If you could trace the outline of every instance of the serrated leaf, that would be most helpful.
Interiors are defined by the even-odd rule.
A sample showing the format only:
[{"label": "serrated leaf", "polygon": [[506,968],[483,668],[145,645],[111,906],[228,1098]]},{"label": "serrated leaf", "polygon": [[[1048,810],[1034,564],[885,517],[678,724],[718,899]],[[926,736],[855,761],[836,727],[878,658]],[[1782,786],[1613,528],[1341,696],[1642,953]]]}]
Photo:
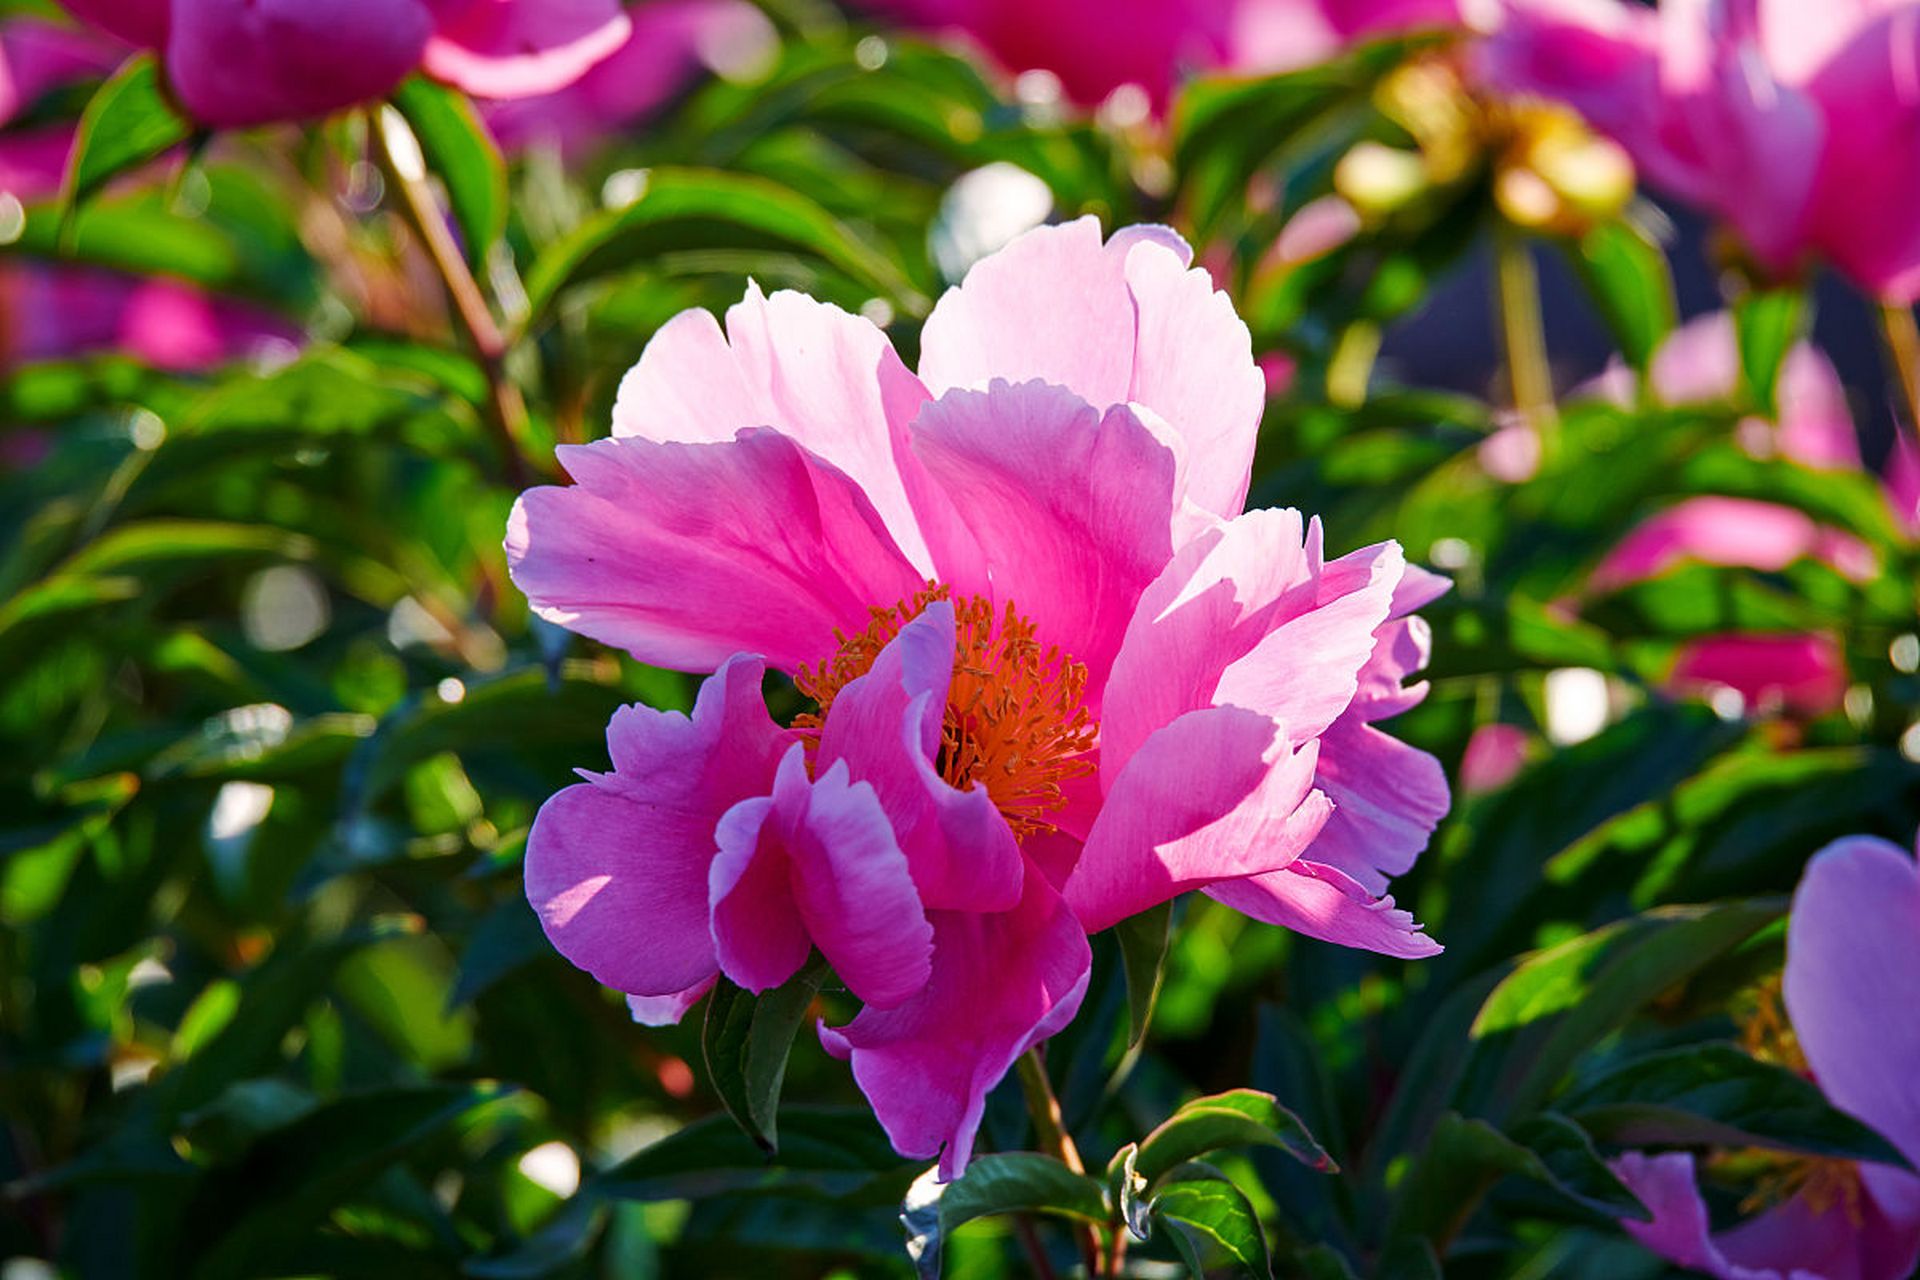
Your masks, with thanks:
[{"label": "serrated leaf", "polygon": [[1007,1213],[1040,1213],[1103,1224],[1109,1216],[1101,1184],[1086,1175],[1076,1173],[1054,1157],[1036,1153],[1016,1152],[981,1156],[971,1162],[962,1177],[946,1184],[937,1182],[937,1169],[930,1169],[914,1182],[903,1204],[901,1220],[908,1233],[907,1250],[923,1280],[937,1280],[945,1241],[957,1227],[976,1219]]},{"label": "serrated leaf", "polygon": [[506,231],[508,192],[505,164],[488,130],[476,114],[470,101],[458,91],[416,74],[403,82],[390,98],[416,137],[430,172],[442,181],[469,260],[478,264]]},{"label": "serrated leaf", "polygon": [[1643,1057],[1616,1068],[1562,1099],[1560,1106],[1593,1133],[1623,1145],[1673,1144],[1777,1147],[1818,1155],[1912,1167],[1894,1146],[1867,1125],[1832,1106],[1815,1083],[1779,1065],[1760,1061],[1729,1044],[1713,1043],[1679,1048]]},{"label": "serrated leaf", "polygon": [[788,1059],[797,1034],[829,970],[824,959],[816,955],[793,977],[776,989],[754,996],[721,978],[709,997],[702,1036],[703,1055],[712,1084],[730,1114],[754,1142],[770,1154],[778,1151],[777,1108]]},{"label": "serrated leaf", "polygon": [[1279,1148],[1303,1163],[1325,1172],[1337,1172],[1337,1165],[1298,1118],[1271,1095],[1247,1088],[1197,1099],[1182,1106],[1172,1116],[1141,1140],[1135,1160],[1137,1171],[1151,1186],[1179,1165],[1207,1153],[1229,1147],[1266,1146]]},{"label": "serrated leaf", "polygon": [[64,216],[69,218],[86,199],[111,179],[153,159],[190,138],[192,126],[162,93],[157,56],[143,51],[130,57],[95,93],[82,114],[69,157],[63,192]]}]

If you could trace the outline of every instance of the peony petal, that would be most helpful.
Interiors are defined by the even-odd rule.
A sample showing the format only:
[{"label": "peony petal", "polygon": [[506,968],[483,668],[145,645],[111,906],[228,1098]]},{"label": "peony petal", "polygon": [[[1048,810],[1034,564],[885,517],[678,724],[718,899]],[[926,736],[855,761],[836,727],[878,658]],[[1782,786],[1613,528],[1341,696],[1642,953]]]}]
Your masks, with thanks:
[{"label": "peony petal", "polygon": [[1174,457],[1132,410],[1118,406],[1104,415],[1062,387],[1036,382],[1013,385],[995,380],[984,393],[958,390],[925,407],[914,426],[914,447],[934,481],[950,497],[974,538],[989,583],[977,585],[943,565],[942,578],[964,594],[985,585],[998,605],[1013,607],[1032,622],[1042,645],[1056,645],[1088,668],[1088,706],[1097,713],[1099,696],[1135,603],[1172,554],[1171,518],[1176,502]]},{"label": "peony petal", "polygon": [[150,48],[162,48],[166,43],[174,0],[62,0],[62,8],[133,45]]},{"label": "peony petal", "polygon": [[1313,860],[1336,868],[1375,894],[1384,893],[1388,877],[1408,872],[1450,806],[1451,798],[1445,772],[1437,759],[1368,725],[1356,715],[1338,720],[1321,738],[1315,783],[1333,804],[1333,814],[1307,851]]},{"label": "peony petal", "polygon": [[940,1179],[950,1181],[965,1171],[984,1110],[986,1097],[1022,1053],[1064,1027],[1078,1010],[1090,973],[1091,951],[1084,933],[1044,875],[1030,869],[1019,904],[1001,913],[935,912],[932,976],[924,990],[893,1010],[866,1009],[845,1027],[819,1029],[828,1052],[851,1059],[853,1073],[898,1152],[911,1158],[939,1157]]},{"label": "peony petal", "polygon": [[1654,1216],[1652,1222],[1621,1221],[1621,1228],[1649,1250],[1671,1262],[1723,1280],[1785,1280],[1777,1271],[1756,1271],[1734,1265],[1720,1251],[1710,1237],[1707,1209],[1696,1186],[1693,1155],[1681,1152],[1650,1156],[1630,1151],[1611,1162],[1612,1170]]},{"label": "peony petal", "polygon": [[1734,497],[1704,496],[1686,499],[1640,523],[1610,552],[1592,574],[1590,589],[1606,593],[1662,574],[1685,562],[1777,572],[1802,559],[1814,558],[1858,582],[1871,578],[1877,570],[1877,558],[1868,546],[1840,530],[1818,524],[1803,512],[1773,503]]},{"label": "peony petal", "polygon": [[[1424,933],[1409,912],[1397,909],[1391,896],[1377,896],[1358,880],[1329,865],[1299,857],[1281,870],[1248,878],[1216,882],[1203,889],[1209,896],[1252,918],[1331,943],[1407,959],[1425,958],[1439,953],[1443,948]],[[1312,847],[1316,858],[1320,855],[1318,842]]]},{"label": "peony petal", "polygon": [[729,442],[741,428],[772,426],[849,476],[867,494],[895,541],[924,578],[934,565],[921,524],[924,516],[936,537],[953,519],[908,447],[908,427],[928,397],[925,388],[902,364],[885,335],[869,321],[793,291],[779,291],[768,297],[751,285],[742,301],[727,312],[725,334],[708,311],[682,311],[658,331],[621,383],[613,414],[613,433],[660,441]]},{"label": "peony petal", "polygon": [[663,1027],[677,1024],[693,1006],[711,990],[716,978],[711,976],[681,991],[659,996],[627,995],[627,1002],[631,1016],[636,1023],[653,1027]]},{"label": "peony petal", "polygon": [[716,967],[708,925],[708,878],[718,820],[736,803],[770,788],[778,760],[794,737],[771,722],[761,697],[761,660],[744,656],[731,659],[703,684],[691,717],[635,705],[617,712],[607,730],[614,771],[558,792],[541,807],[528,838],[525,865],[526,893],[555,949],[606,985],[637,995],[669,996],[708,980]]},{"label": "peony petal", "polygon": [[423,0],[341,0],[323,5],[307,0],[174,0],[165,50],[166,74],[183,107],[204,124],[229,127],[321,117],[346,106],[384,95],[414,69],[431,32],[431,17]]},{"label": "peony petal", "polygon": [[1182,455],[1190,460],[1190,497],[1199,507],[1225,517],[1239,513],[1248,482],[1251,458],[1265,397],[1265,381],[1252,357],[1250,333],[1204,271],[1190,268],[1191,249],[1164,227],[1128,227],[1103,244],[1098,220],[1087,216],[1067,225],[1032,229],[971,268],[961,286],[944,295],[923,327],[921,377],[936,396],[955,388],[985,389],[996,378],[1018,383],[1035,378],[1063,386],[1098,409],[1134,401],[1156,414],[1184,444]]},{"label": "peony petal", "polygon": [[778,432],[754,429],[727,443],[681,444],[626,438],[561,448],[559,457],[578,482],[567,488],[540,487],[522,494],[509,520],[506,548],[514,579],[541,617],[634,653],[641,661],[686,670],[708,670],[736,651],[757,652],[788,672],[833,655],[838,647],[835,629],[864,630],[875,606],[891,604],[916,591],[922,579],[899,553],[864,494],[848,477]]},{"label": "peony petal", "polygon": [[[1801,1280],[1805,1277],[1842,1278],[1849,1280],[1910,1280],[1916,1258],[1920,1256],[1920,1214],[1909,1208],[1901,1221],[1891,1219],[1872,1195],[1859,1202],[1857,1220],[1838,1204],[1818,1211],[1805,1196],[1797,1196],[1714,1236],[1714,1244],[1732,1265]],[[1920,1182],[1906,1175],[1908,1183]]]},{"label": "peony petal", "polygon": [[910,865],[919,896],[929,910],[1008,911],[1020,899],[1025,873],[1019,845],[984,786],[957,791],[934,768],[954,658],[954,618],[950,604],[935,601],[884,648],[867,674],[847,684],[836,697],[822,732],[818,758],[822,768],[844,763],[853,777],[873,787]]},{"label": "peony petal", "polygon": [[1832,638],[1818,634],[1759,635],[1729,634],[1701,637],[1683,644],[1666,684],[1676,693],[1697,694],[1732,688],[1750,711],[1786,710],[1794,715],[1813,717],[1841,708],[1849,679],[1844,654]]},{"label": "peony petal", "polygon": [[1295,749],[1282,726],[1259,714],[1237,707],[1216,707],[1186,713],[1150,736],[1116,777],[1063,892],[1089,932],[1097,932],[1191,888],[1282,868],[1304,849],[1327,819],[1329,805],[1312,784],[1318,746],[1311,742]]},{"label": "peony petal", "polygon": [[753,798],[733,808],[719,824],[720,853],[712,867],[713,937],[721,971],[748,990],[765,991],[796,973],[816,945],[850,991],[873,1008],[899,1005],[927,983],[933,937],[902,853],[871,786],[850,781],[845,764],[836,764],[809,781],[804,748],[796,743],[781,762],[770,798]]},{"label": "peony petal", "polygon": [[435,29],[423,52],[422,66],[431,75],[479,97],[515,98],[552,92],[564,88],[620,48],[630,34],[630,22],[618,0],[429,0],[434,10]]}]

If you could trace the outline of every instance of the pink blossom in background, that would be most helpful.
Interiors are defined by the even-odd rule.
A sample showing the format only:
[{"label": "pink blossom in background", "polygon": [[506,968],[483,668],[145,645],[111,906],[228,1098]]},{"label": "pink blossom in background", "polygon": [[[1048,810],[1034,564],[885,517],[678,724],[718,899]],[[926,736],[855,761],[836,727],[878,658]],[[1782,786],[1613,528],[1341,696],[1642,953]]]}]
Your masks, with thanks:
[{"label": "pink blossom in background", "polygon": [[1533,736],[1519,726],[1495,722],[1481,725],[1473,732],[1464,751],[1459,770],[1459,779],[1462,790],[1470,794],[1489,792],[1503,787],[1521,772],[1532,748]]},{"label": "pink blossom in background", "polygon": [[198,371],[237,359],[292,349],[300,340],[300,331],[284,319],[245,303],[211,296],[188,284],[163,277],[139,277],[68,264],[16,261],[0,266],[0,307],[8,321],[0,331],[0,366],[107,351],[129,355],[153,367],[176,372]]},{"label": "pink blossom in background", "polygon": [[1164,109],[1181,81],[1190,74],[1227,70],[1269,74],[1324,61],[1359,39],[1420,28],[1459,25],[1457,0],[998,0],[869,0],[865,7],[880,15],[934,31],[963,33],[1009,71],[1045,70],[1057,76],[1068,98],[1084,106],[1097,106],[1119,87],[1133,85],[1145,91],[1156,109]]},{"label": "pink blossom in background", "polygon": [[[1387,542],[1328,559],[1319,523],[1291,510],[1243,511],[1265,388],[1246,327],[1165,227],[1129,227],[1106,241],[1092,218],[1028,232],[976,264],[927,319],[916,373],[867,320],[792,292],[749,293],[724,319],[689,310],[661,329],[619,388],[612,439],[560,451],[574,485],[524,493],[508,525],[513,577],[540,616],[663,666],[711,673],[691,718],[630,707],[608,729],[613,768],[551,798],[528,837],[527,891],[554,945],[657,1022],[676,1019],[718,975],[757,991],[786,979],[817,949],[866,1007],[821,1036],[851,1067],[899,1151],[964,1169],[988,1092],[1018,1056],[1072,1019],[1088,982],[1089,934],[1192,888],[1309,936],[1413,958],[1439,949],[1383,892],[1418,856],[1450,800],[1439,763],[1376,727],[1421,700],[1429,632],[1413,612],[1446,589]],[[820,710],[787,728],[770,721],[759,691],[763,665],[787,674]]]},{"label": "pink blossom in background", "polygon": [[124,52],[115,42],[89,32],[28,17],[0,20],[0,127],[10,126],[0,136],[0,190],[23,202],[41,200],[58,193],[73,132],[72,123],[60,122],[23,127],[13,123],[47,93],[78,83],[103,79],[117,64]]},{"label": "pink blossom in background", "polygon": [[1775,573],[1802,559],[1815,559],[1857,582],[1870,579],[1877,571],[1877,559],[1870,547],[1848,533],[1819,523],[1793,508],[1746,498],[1703,496],[1684,500],[1637,525],[1605,558],[1591,575],[1590,586],[1594,591],[1612,591],[1661,574],[1689,561],[1719,567],[1740,567]]},{"label": "pink blossom in background", "polygon": [[616,0],[341,0],[325,5],[306,0],[65,0],[69,10],[132,43],[160,50],[168,82],[185,110],[209,126],[236,126],[315,118],[388,92],[416,68],[476,95],[507,98],[552,92],[570,83],[621,45],[628,33],[628,19]]},{"label": "pink blossom in background", "polygon": [[1668,679],[1669,687],[1680,693],[1711,696],[1721,688],[1739,693],[1743,706],[1750,711],[1777,711],[1809,719],[1841,708],[1849,677],[1840,645],[1828,636],[1808,634],[1728,634],[1695,639],[1683,645]]},{"label": "pink blossom in background", "polygon": [[763,12],[745,0],[655,0],[629,7],[630,33],[622,46],[571,84],[552,93],[483,103],[483,114],[502,147],[514,151],[535,143],[557,144],[572,153],[650,116],[705,69],[731,74],[749,73],[772,53],[777,36]]},{"label": "pink blossom in background", "polygon": [[[1920,1093],[1911,1070],[1920,1057],[1920,1003],[1913,1000],[1912,979],[1920,970],[1920,868],[1909,853],[1885,840],[1851,836],[1827,846],[1810,861],[1793,898],[1788,927],[1783,1001],[1805,1070],[1833,1104],[1878,1130],[1909,1162],[1920,1162]],[[1695,1156],[1685,1151],[1654,1155],[1631,1152],[1615,1160],[1612,1168],[1654,1214],[1652,1222],[1623,1221],[1622,1227],[1649,1249],[1678,1265],[1725,1280],[1906,1280],[1920,1257],[1920,1177],[1892,1166],[1800,1157],[1792,1196],[1726,1231],[1713,1232],[1695,1177]]]},{"label": "pink blossom in background", "polygon": [[1497,29],[1481,46],[1481,73],[1500,89],[1563,100],[1623,146],[1652,184],[1727,221],[1766,272],[1790,276],[1811,256],[1824,258],[1877,298],[1906,303],[1920,293],[1920,87],[1912,65],[1920,7],[1911,0],[1872,0],[1830,6],[1794,0],[1669,0],[1656,11],[1624,0],[1504,0]]}]

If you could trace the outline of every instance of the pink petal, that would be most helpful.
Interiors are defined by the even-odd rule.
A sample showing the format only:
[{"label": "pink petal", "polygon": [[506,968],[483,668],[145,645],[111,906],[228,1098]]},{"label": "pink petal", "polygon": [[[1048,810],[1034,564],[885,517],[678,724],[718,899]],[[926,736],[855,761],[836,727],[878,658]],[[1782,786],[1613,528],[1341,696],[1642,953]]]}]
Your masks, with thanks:
[{"label": "pink petal", "polygon": [[1660,575],[1685,562],[1777,572],[1802,559],[1815,558],[1856,581],[1872,577],[1878,563],[1871,549],[1849,534],[1817,523],[1801,511],[1776,504],[1744,498],[1705,496],[1687,499],[1640,523],[1596,568],[1589,583],[1596,592],[1612,591]]},{"label": "pink petal", "polygon": [[819,767],[844,763],[855,778],[873,787],[910,866],[920,898],[930,910],[1009,911],[1020,898],[1025,872],[1020,846],[984,786],[955,790],[934,768],[954,661],[955,627],[951,605],[935,601],[881,651],[868,673],[849,683],[836,695],[820,740]]},{"label": "pink petal", "polygon": [[849,989],[872,1008],[891,1008],[905,1001],[928,982],[933,936],[902,853],[871,786],[851,781],[844,762],[825,769],[816,781],[807,777],[804,748],[795,743],[779,766],[771,797],[745,800],[721,819],[718,831],[719,854],[711,866],[712,924],[716,955],[723,973],[742,986],[759,992],[781,984],[801,967],[815,945]]},{"label": "pink petal", "polygon": [[161,48],[166,44],[173,0],[62,0],[62,6],[69,12],[134,45],[150,48]]},{"label": "pink petal", "polygon": [[1920,537],[1920,448],[1916,448],[1903,432],[1896,432],[1892,451],[1887,461],[1884,486],[1888,503],[1898,524],[1912,537]]},{"label": "pink petal", "polygon": [[185,109],[201,122],[219,127],[315,118],[389,92],[416,66],[431,30],[431,17],[423,0],[342,0],[324,5],[308,0],[173,0],[165,60],[167,77]]},{"label": "pink petal", "polygon": [[1037,381],[1013,385],[995,379],[984,393],[955,389],[923,409],[914,427],[914,448],[930,475],[952,501],[977,545],[981,570],[944,568],[941,577],[961,593],[988,589],[998,606],[1012,606],[1032,622],[1042,645],[1056,645],[1088,668],[1089,707],[1095,708],[1136,600],[1172,555],[1171,515],[1177,501],[1174,456],[1132,410],[1122,406],[1102,414],[1068,390]]},{"label": "pink petal", "polygon": [[1331,865],[1375,895],[1384,892],[1388,877],[1408,872],[1450,807],[1451,797],[1444,769],[1432,755],[1377,730],[1356,715],[1341,718],[1321,738],[1315,784],[1333,804],[1333,813],[1307,852],[1315,862]]},{"label": "pink petal", "polygon": [[701,687],[692,717],[639,706],[622,708],[608,726],[608,740],[614,771],[560,791],[542,806],[528,838],[525,866],[526,892],[556,950],[604,984],[633,994],[656,997],[678,994],[709,979],[716,966],[708,925],[708,870],[716,850],[715,825],[731,806],[770,787],[780,755],[795,738],[769,720],[759,689],[763,667],[757,658],[740,656],[727,662]]},{"label": "pink petal", "polygon": [[1778,1271],[1741,1268],[1726,1259],[1711,1238],[1707,1209],[1696,1186],[1693,1155],[1682,1152],[1650,1156],[1630,1151],[1611,1162],[1612,1170],[1653,1214],[1652,1222],[1622,1221],[1621,1228],[1649,1250],[1675,1264],[1724,1280],[1785,1280]]},{"label": "pink petal", "polygon": [[621,384],[613,415],[613,434],[662,441],[729,441],[745,427],[774,427],[849,476],[867,495],[898,545],[922,576],[931,575],[934,561],[927,543],[953,520],[939,495],[932,491],[908,445],[908,427],[928,397],[925,389],[900,361],[885,335],[867,320],[795,292],[780,291],[768,297],[751,285],[742,301],[727,311],[725,335],[710,313],[696,309],[680,313],[659,330]]},{"label": "pink petal", "polygon": [[821,1040],[830,1053],[851,1059],[853,1073],[898,1152],[911,1158],[939,1157],[941,1180],[956,1179],[967,1167],[988,1094],[1022,1053],[1064,1027],[1078,1009],[1090,974],[1091,954],[1084,932],[1043,875],[1029,870],[1022,899],[1013,909],[1002,913],[935,912],[932,977],[925,988],[898,1009],[866,1009],[843,1028],[820,1027]]},{"label": "pink petal", "polygon": [[779,669],[791,671],[831,656],[839,646],[835,630],[864,631],[873,607],[889,605],[913,593],[923,581],[897,550],[867,498],[851,479],[777,431],[749,430],[730,443],[683,444],[624,438],[559,449],[559,456],[578,484],[532,489],[521,496],[509,519],[506,547],[512,575],[539,615],[658,665],[690,670],[711,669],[735,651],[757,652]]},{"label": "pink petal", "polygon": [[627,995],[627,1003],[633,1020],[643,1025],[655,1027],[676,1025],[693,1006],[710,991],[716,979],[709,977],[681,991],[659,996]]},{"label": "pink petal", "polygon": [[1484,793],[1502,788],[1524,768],[1532,748],[1532,736],[1519,726],[1500,723],[1483,724],[1474,731],[1464,751],[1459,771],[1461,787],[1468,794]]},{"label": "pink petal", "polygon": [[1292,745],[1279,725],[1258,713],[1227,705],[1189,712],[1149,736],[1115,779],[1064,889],[1068,900],[1089,932],[1097,932],[1189,889],[1284,867],[1305,848],[1326,821],[1330,805],[1313,786],[1318,744]]},{"label": "pink petal", "polygon": [[[1858,1206],[1858,1222],[1840,1205],[1818,1211],[1801,1195],[1721,1232],[1713,1241],[1731,1265],[1785,1275],[1795,1280],[1810,1276],[1856,1280],[1910,1280],[1915,1261],[1920,1258],[1920,1214],[1910,1207],[1901,1217],[1891,1217],[1876,1196],[1868,1194]],[[1903,1181],[1919,1187],[1920,1182],[1909,1175]]]},{"label": "pink petal", "polygon": [[1327,942],[1407,959],[1425,958],[1439,953],[1443,949],[1423,932],[1410,913],[1395,908],[1392,897],[1376,897],[1367,887],[1334,867],[1300,857],[1279,871],[1243,879],[1221,881],[1205,887],[1206,894],[1246,915]]},{"label": "pink petal", "polygon": [[996,378],[1016,383],[1036,378],[1064,386],[1097,409],[1133,401],[1153,411],[1183,445],[1189,494],[1199,507],[1227,517],[1240,511],[1264,400],[1264,379],[1253,360],[1249,332],[1203,270],[1188,268],[1191,250],[1163,228],[1127,228],[1103,244],[1098,220],[1087,216],[1073,223],[1029,231],[971,268],[961,286],[942,297],[923,329],[920,375],[935,396],[957,387],[983,389]]},{"label": "pink petal", "polygon": [[431,0],[436,27],[424,50],[423,67],[429,74],[479,97],[513,98],[552,92],[570,84],[621,46],[630,33],[630,23],[618,0]]},{"label": "pink petal", "polygon": [[1738,692],[1747,708],[1754,710],[1784,709],[1800,716],[1819,716],[1841,707],[1849,679],[1844,654],[1832,638],[1820,634],[1760,635],[1727,634],[1701,638],[1683,645],[1668,681],[1669,688],[1682,693],[1698,693],[1730,688]]},{"label": "pink petal", "polygon": [[[103,77],[113,70],[121,55],[108,42],[86,32],[27,17],[17,17],[0,22],[0,126],[10,123],[19,113],[35,104],[45,93],[64,85]],[[130,5],[125,7],[137,15],[140,6]],[[159,16],[164,25],[164,7]]]}]

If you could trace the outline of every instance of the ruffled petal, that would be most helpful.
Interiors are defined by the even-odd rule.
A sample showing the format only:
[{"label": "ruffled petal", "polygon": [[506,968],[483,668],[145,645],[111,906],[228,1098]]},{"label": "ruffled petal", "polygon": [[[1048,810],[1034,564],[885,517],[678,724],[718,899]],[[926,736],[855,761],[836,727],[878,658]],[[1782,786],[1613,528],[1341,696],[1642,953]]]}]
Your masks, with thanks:
[{"label": "ruffled petal", "polygon": [[1089,216],[1068,224],[1031,230],[971,268],[961,286],[944,294],[923,328],[921,376],[935,396],[954,388],[984,389],[992,380],[1045,380],[1065,387],[1098,409],[1136,401],[1164,420],[1185,445],[1191,500],[1222,517],[1238,513],[1244,499],[1266,385],[1252,357],[1250,333],[1204,271],[1189,268],[1191,250],[1176,235],[1160,227],[1128,227],[1103,244],[1098,220]]},{"label": "ruffled petal", "polygon": [[1408,872],[1450,807],[1451,796],[1444,768],[1434,756],[1373,728],[1357,715],[1340,718],[1319,740],[1320,751],[1315,782],[1333,804],[1333,813],[1307,852],[1313,860],[1336,868],[1374,894],[1384,893],[1388,877]]},{"label": "ruffled petal", "polygon": [[1306,847],[1326,821],[1330,805],[1312,785],[1318,747],[1311,742],[1295,748],[1281,726],[1264,716],[1238,707],[1215,707],[1187,713],[1151,735],[1116,777],[1064,889],[1067,899],[1089,932],[1096,932],[1189,889],[1284,867]]},{"label": "ruffled petal", "polygon": [[684,444],[625,438],[561,448],[559,457],[577,482],[571,487],[541,487],[522,494],[509,519],[506,547],[513,578],[539,615],[658,665],[694,671],[711,669],[735,651],[757,652],[786,672],[825,659],[838,649],[835,630],[863,631],[874,607],[899,601],[923,581],[897,549],[867,498],[850,478],[775,430],[751,430],[728,443]]},{"label": "ruffled petal", "polygon": [[1019,902],[1025,875],[1021,849],[984,786],[960,790],[947,783],[934,767],[954,660],[955,626],[951,605],[934,601],[884,648],[866,675],[848,683],[834,699],[819,744],[820,767],[842,764],[876,793],[909,864],[920,898],[930,910],[1006,911]]},{"label": "ruffled petal", "polygon": [[854,1075],[898,1152],[912,1159],[938,1157],[941,1180],[956,1179],[967,1167],[987,1096],[1021,1054],[1063,1028],[1078,1010],[1090,974],[1091,952],[1086,936],[1056,891],[1037,870],[1029,870],[1020,902],[1008,912],[935,912],[932,978],[923,990],[895,1010],[866,1009],[844,1027],[819,1029],[827,1051],[851,1060]]},{"label": "ruffled petal", "polygon": [[630,32],[630,21],[618,0],[429,0],[435,12],[435,30],[424,51],[422,65],[429,74],[479,97],[514,98],[553,92],[570,84],[622,46]]},{"label": "ruffled petal", "polygon": [[1628,1152],[1610,1163],[1613,1171],[1654,1216],[1652,1222],[1621,1221],[1622,1228],[1647,1249],[1679,1266],[1690,1268],[1722,1280],[1784,1280],[1780,1272],[1739,1267],[1724,1256],[1711,1237],[1707,1208],[1696,1186],[1693,1155],[1681,1152],[1656,1155]]},{"label": "ruffled petal", "polygon": [[743,987],[762,992],[789,979],[816,946],[851,992],[873,1008],[897,1006],[928,982],[932,932],[885,814],[869,785],[850,781],[844,763],[825,769],[816,781],[808,779],[804,748],[796,743],[781,762],[770,798],[750,799],[730,810],[719,825],[719,853],[711,867],[713,937],[721,971]]},{"label": "ruffled petal", "polygon": [[524,873],[527,895],[555,949],[604,984],[635,995],[658,997],[683,992],[709,979],[716,968],[708,924],[708,871],[716,850],[715,824],[735,803],[769,789],[780,757],[795,737],[770,721],[760,692],[762,662],[742,655],[724,664],[701,688],[692,717],[635,705],[617,712],[607,730],[614,771],[560,791],[543,805],[528,836]]},{"label": "ruffled petal", "polygon": [[751,284],[743,300],[727,312],[725,333],[708,311],[683,311],[659,330],[621,384],[613,412],[613,433],[663,441],[710,442],[731,440],[742,427],[774,427],[849,476],[866,494],[896,542],[924,578],[934,566],[927,540],[951,532],[952,514],[928,483],[908,445],[908,427],[928,396],[920,381],[904,367],[885,335],[869,321],[790,290],[766,296]]},{"label": "ruffled petal", "polygon": [[165,49],[166,74],[182,105],[201,123],[229,127],[314,118],[387,93],[417,65],[432,28],[431,16],[422,0],[346,0],[320,5],[307,0],[174,0]]},{"label": "ruffled petal", "polygon": [[[1279,871],[1248,878],[1218,882],[1203,889],[1209,896],[1252,918],[1331,943],[1407,959],[1425,958],[1440,953],[1442,946],[1426,935],[1410,913],[1396,908],[1391,896],[1376,896],[1372,890],[1334,866],[1300,857]],[[1318,841],[1312,851],[1316,860],[1320,853]]]},{"label": "ruffled petal", "polygon": [[1089,707],[1097,713],[1099,697],[1136,600],[1172,555],[1172,513],[1177,503],[1175,458],[1133,411],[1123,406],[1102,413],[1063,387],[1035,381],[1012,385],[996,379],[985,392],[954,390],[924,408],[914,426],[914,450],[964,519],[979,551],[978,571],[942,566],[941,577],[963,595],[986,591],[1030,620],[1042,645],[1057,645],[1088,668]]}]

